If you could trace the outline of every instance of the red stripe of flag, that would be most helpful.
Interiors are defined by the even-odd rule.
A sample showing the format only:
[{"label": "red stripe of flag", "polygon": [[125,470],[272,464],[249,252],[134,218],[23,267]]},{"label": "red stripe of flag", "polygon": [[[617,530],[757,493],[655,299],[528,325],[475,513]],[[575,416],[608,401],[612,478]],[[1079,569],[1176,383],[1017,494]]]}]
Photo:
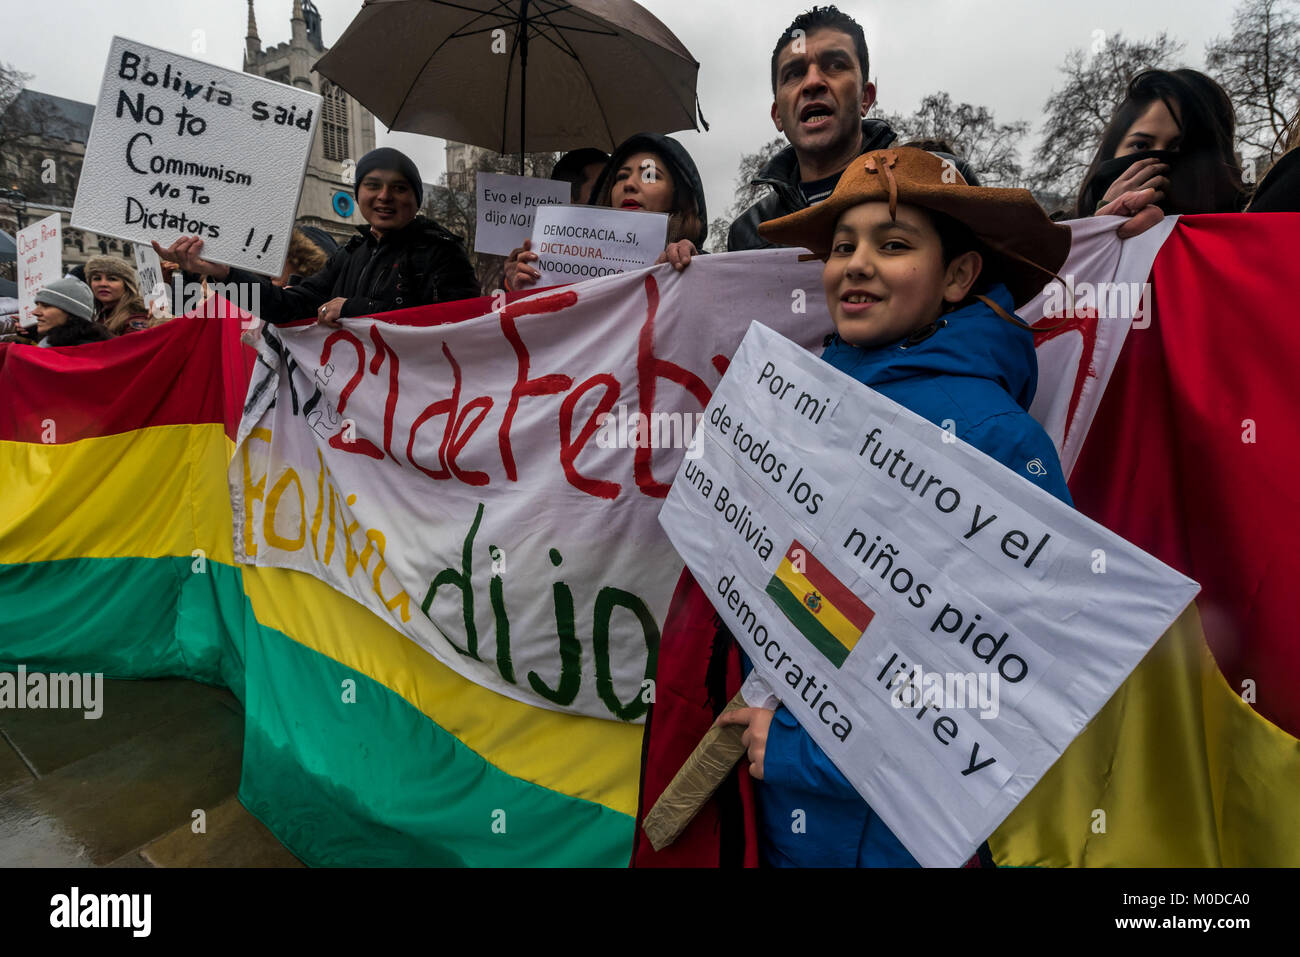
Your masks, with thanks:
[{"label": "red stripe of flag", "polygon": [[814,557],[810,549],[795,540],[787,551],[786,557],[795,569],[805,576],[822,597],[826,599],[841,615],[860,631],[865,629],[874,616],[872,610],[856,596],[831,572]]},{"label": "red stripe of flag", "polygon": [[1300,643],[1296,640],[1295,589],[1300,577],[1300,492],[1300,427],[1297,423],[1296,367],[1300,357],[1300,324],[1296,323],[1294,264],[1300,257],[1300,213],[1185,215],[1163,245],[1151,271],[1155,303],[1150,328],[1131,330],[1069,482],[1077,509],[1202,584],[1196,602],[1208,643],[1223,674],[1236,692],[1254,686],[1256,711],[1292,735],[1300,735]]}]

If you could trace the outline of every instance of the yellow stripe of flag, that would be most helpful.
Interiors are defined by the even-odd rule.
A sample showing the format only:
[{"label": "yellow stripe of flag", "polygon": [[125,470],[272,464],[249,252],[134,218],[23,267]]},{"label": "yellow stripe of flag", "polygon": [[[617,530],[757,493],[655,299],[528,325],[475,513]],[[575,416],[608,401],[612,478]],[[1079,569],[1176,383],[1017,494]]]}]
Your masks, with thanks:
[{"label": "yellow stripe of flag", "polygon": [[[788,557],[782,560],[776,572],[776,576],[811,615],[838,641],[847,649],[852,650],[863,633],[863,629],[856,627],[832,604],[828,598],[816,589],[804,574],[795,569]],[[818,597],[810,604],[807,597],[814,594]]]}]

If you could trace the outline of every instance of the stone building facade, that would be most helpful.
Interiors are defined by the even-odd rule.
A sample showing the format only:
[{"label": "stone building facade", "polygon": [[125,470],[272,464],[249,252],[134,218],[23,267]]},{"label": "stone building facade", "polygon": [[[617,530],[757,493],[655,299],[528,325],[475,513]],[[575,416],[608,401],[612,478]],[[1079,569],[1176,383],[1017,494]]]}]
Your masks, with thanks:
[{"label": "stone building facade", "polygon": [[344,90],[312,70],[312,65],[329,49],[322,43],[320,14],[310,0],[294,0],[290,40],[264,49],[258,36],[253,0],[248,0],[248,26],[243,71],[322,95],[323,102],[316,135],[306,170],[297,215],[300,224],[315,225],[344,243],[354,232],[354,227],[363,223],[353,197],[353,172],[357,160],[376,146],[374,116]]}]

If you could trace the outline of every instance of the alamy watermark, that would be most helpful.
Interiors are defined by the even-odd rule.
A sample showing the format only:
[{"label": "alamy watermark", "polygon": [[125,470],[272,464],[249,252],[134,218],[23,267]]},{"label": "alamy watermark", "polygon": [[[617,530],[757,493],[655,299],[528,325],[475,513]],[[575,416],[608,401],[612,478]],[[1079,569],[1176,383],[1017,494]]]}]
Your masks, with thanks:
[{"label": "alamy watermark", "polygon": [[174,303],[176,316],[198,311],[210,297],[217,296],[213,311],[206,318],[241,318],[245,327],[251,326],[261,314],[261,284],[257,282],[186,282],[180,269],[172,274],[172,289],[170,294],[165,283],[157,282],[144,300],[151,315],[156,317],[166,314]]},{"label": "alamy watermark", "polygon": [[54,928],[114,928],[129,929],[134,937],[148,937],[151,932],[151,893],[82,893],[78,886],[72,886],[67,894],[56,894],[51,897],[50,926]]},{"label": "alamy watermark", "polygon": [[1053,283],[1048,287],[1044,307],[1044,319],[1097,318],[1101,320],[1132,318],[1134,329],[1146,329],[1150,324],[1149,306],[1150,283],[1076,281],[1072,273],[1063,276],[1063,283]]},{"label": "alamy watermark", "polygon": [[1000,674],[984,672],[926,672],[918,664],[903,681],[893,688],[889,701],[895,709],[916,709],[931,708],[937,711],[946,711],[950,709],[978,709],[980,719],[996,719],[999,713]]},{"label": "alamy watermark", "polygon": [[103,673],[62,673],[28,672],[25,665],[18,665],[15,672],[0,672],[0,709],[63,709],[84,710],[84,719],[93,720],[100,718],[103,712]]},{"label": "alamy watermark", "polygon": [[682,448],[687,459],[698,459],[703,453],[703,443],[698,440],[703,413],[677,412],[652,412],[647,415],[639,411],[629,413],[626,404],[620,403],[616,412],[603,413],[597,420],[596,442],[599,448]]}]

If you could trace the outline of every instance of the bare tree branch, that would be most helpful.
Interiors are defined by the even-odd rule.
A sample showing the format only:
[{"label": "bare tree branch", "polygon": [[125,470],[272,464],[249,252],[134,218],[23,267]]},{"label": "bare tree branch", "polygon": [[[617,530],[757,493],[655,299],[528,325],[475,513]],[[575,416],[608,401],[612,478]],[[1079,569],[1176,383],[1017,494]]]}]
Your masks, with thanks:
[{"label": "bare tree branch", "polygon": [[1065,84],[1052,92],[1044,107],[1045,116],[1040,143],[1034,153],[1034,167],[1027,171],[1027,178],[1035,192],[1067,197],[1077,191],[1084,172],[1116,107],[1122,102],[1131,78],[1144,69],[1167,68],[1183,48],[1183,44],[1163,32],[1148,40],[1126,40],[1120,33],[1099,39],[1092,51],[1071,50],[1060,69],[1065,78]]},{"label": "bare tree branch", "polygon": [[955,154],[967,162],[984,185],[1006,187],[1022,185],[1023,175],[1019,152],[1020,143],[1029,131],[1029,124],[1024,121],[1000,124],[987,107],[965,103],[955,104],[947,92],[937,92],[924,97],[918,110],[911,115],[879,114],[894,130],[900,142],[922,139],[942,140],[951,146]]},{"label": "bare tree branch", "polygon": [[1231,36],[1213,39],[1206,47],[1207,70],[1225,89],[1232,101],[1237,117],[1237,138],[1242,153],[1272,159],[1280,149],[1280,138],[1284,129],[1300,108],[1300,11],[1295,0],[1245,0],[1234,12]]}]

